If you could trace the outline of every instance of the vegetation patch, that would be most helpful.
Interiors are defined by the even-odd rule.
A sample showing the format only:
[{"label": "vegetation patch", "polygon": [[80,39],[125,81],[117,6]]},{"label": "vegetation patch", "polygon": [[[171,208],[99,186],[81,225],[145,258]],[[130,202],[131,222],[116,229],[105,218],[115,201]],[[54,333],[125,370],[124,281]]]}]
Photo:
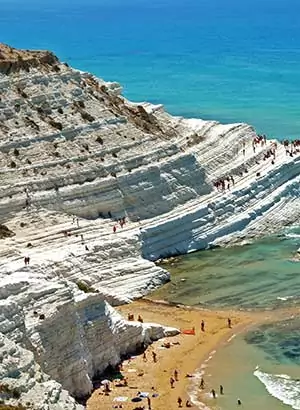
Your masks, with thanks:
[{"label": "vegetation patch", "polygon": [[86,283],[82,281],[79,281],[76,283],[79,289],[85,293],[97,293],[97,289],[96,291],[92,286],[87,285]]},{"label": "vegetation patch", "polygon": [[[7,226],[0,224],[0,239],[1,239],[14,236],[15,234],[14,232],[10,230]],[[1,389],[1,385],[0,387]]]}]

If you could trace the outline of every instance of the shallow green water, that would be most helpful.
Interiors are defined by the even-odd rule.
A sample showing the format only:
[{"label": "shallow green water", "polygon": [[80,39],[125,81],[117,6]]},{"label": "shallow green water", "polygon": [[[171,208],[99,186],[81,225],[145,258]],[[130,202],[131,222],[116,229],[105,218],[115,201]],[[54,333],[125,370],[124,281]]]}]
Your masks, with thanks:
[{"label": "shallow green water", "polygon": [[[246,335],[239,335],[230,343],[218,350],[204,369],[205,374],[203,376],[208,387],[202,396],[213,407],[217,407],[223,410],[230,410],[237,407],[237,398],[241,399],[243,410],[280,410],[292,408],[299,409],[300,401],[299,364],[293,358],[289,357],[297,348],[295,334],[299,333],[299,321],[290,323],[269,325]],[[214,400],[210,397],[209,391],[213,388],[218,392],[220,383],[224,388],[224,395]],[[286,332],[282,332],[281,326],[286,326],[290,329]]]},{"label": "shallow green water", "polygon": [[[171,265],[164,265],[172,274],[172,281],[151,295],[156,299],[164,299],[175,303],[214,308],[259,309],[274,309],[274,323],[262,326],[244,335],[238,335],[218,349],[207,363],[199,369],[199,375],[203,372],[207,388],[201,396],[213,409],[230,410],[235,408],[265,410],[300,409],[300,317],[277,323],[276,308],[297,305],[300,301],[300,262],[296,262],[294,258],[300,246],[300,227],[287,230],[280,235],[266,238],[249,245],[224,249],[217,249],[199,252],[182,257],[178,263]],[[209,392],[213,387],[217,392],[221,383],[224,387],[225,395],[212,399]],[[239,397],[242,402],[242,408],[236,404]],[[195,393],[199,392],[199,385],[193,387]]]},{"label": "shallow green water", "polygon": [[249,309],[258,308],[272,308],[281,307],[285,305],[298,303],[300,295],[300,263],[293,259],[300,245],[300,228],[294,228],[279,236],[270,237],[248,245],[223,249],[219,248],[190,254],[181,258],[179,262],[173,265],[164,265],[171,273],[172,281],[151,295],[154,298],[189,305],[223,308],[230,307]]}]

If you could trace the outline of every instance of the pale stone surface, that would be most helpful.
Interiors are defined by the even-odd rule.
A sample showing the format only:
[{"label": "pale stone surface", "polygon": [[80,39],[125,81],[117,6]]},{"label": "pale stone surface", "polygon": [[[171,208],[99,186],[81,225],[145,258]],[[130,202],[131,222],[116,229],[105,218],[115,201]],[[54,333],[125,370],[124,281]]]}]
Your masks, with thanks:
[{"label": "pale stone surface", "polygon": [[[277,145],[275,164],[262,158],[275,142],[271,141],[253,151],[252,142],[255,135],[253,128],[245,124],[222,125],[217,122],[173,117],[165,113],[161,105],[131,103],[121,96],[121,85],[109,83],[60,63],[53,55],[46,52],[32,56],[29,51],[24,54],[3,47],[3,57],[0,63],[0,221],[16,234],[0,240],[0,331],[6,340],[0,349],[0,357],[4,357],[7,342],[20,353],[16,365],[23,375],[23,363],[31,363],[28,384],[21,375],[22,391],[20,400],[34,401],[36,408],[55,408],[57,401],[65,408],[76,408],[75,404],[62,387],[75,396],[87,395],[92,387],[91,378],[110,364],[115,365],[123,354],[134,351],[136,346],[177,331],[156,325],[128,322],[120,317],[112,307],[148,293],[169,279],[169,273],[151,262],[159,258],[258,236],[300,220],[300,163],[298,151],[289,156],[282,144]],[[213,185],[215,181],[231,175],[236,183],[224,192],[218,192]],[[0,364],[8,373],[15,370],[10,353]],[[128,222],[114,234],[115,220],[125,216]],[[23,257],[30,256],[30,266],[24,266]],[[43,374],[42,380],[36,377],[34,371]],[[92,291],[84,294],[79,287]]]}]

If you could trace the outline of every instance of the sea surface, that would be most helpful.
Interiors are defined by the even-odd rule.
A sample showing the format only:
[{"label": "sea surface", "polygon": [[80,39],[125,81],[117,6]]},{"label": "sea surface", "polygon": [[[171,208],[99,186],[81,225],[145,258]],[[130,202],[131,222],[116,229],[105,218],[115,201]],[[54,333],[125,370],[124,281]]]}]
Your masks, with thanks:
[{"label": "sea surface", "polygon": [[0,40],[15,47],[51,49],[62,59],[80,69],[90,71],[107,80],[116,80],[123,84],[125,95],[136,101],[148,100],[154,103],[163,103],[172,114],[218,120],[224,122],[247,122],[256,127],[256,131],[280,138],[300,136],[300,47],[299,0],[106,0],[0,0]]},{"label": "sea surface", "polygon": [[[109,81],[119,81],[124,87],[124,93],[130,100],[163,103],[172,114],[218,120],[222,122],[249,122],[258,132],[282,139],[300,137],[300,26],[299,22],[300,0],[47,0],[0,0],[0,40],[15,47],[53,50],[61,59],[82,70],[89,71]],[[298,306],[300,294],[300,266],[293,258],[300,245],[300,228],[290,230],[245,246],[228,249],[218,249],[187,255],[179,264],[169,267],[173,274],[173,281],[155,295],[177,303],[215,308],[274,309],[274,322],[277,307]],[[300,410],[300,353],[299,349],[300,331],[300,319],[296,318],[282,323],[276,323],[256,329],[245,335],[239,335],[229,344],[218,350],[207,367],[205,376],[213,386],[224,385],[225,395],[212,403],[224,410],[236,408],[237,396],[242,399],[243,409],[274,410],[294,408]]]},{"label": "sea surface", "polygon": [[[218,348],[204,368],[199,366],[198,374],[202,374],[208,387],[202,397],[213,409],[230,410],[237,407],[237,399],[241,398],[243,409],[251,410],[255,409],[262,410],[300,409],[300,317],[296,313],[300,307],[300,264],[295,257],[300,246],[300,227],[294,226],[276,235],[258,240],[251,244],[229,248],[221,248],[197,252],[181,257],[176,261],[164,266],[172,273],[172,281],[151,295],[153,299],[163,299],[173,303],[180,303],[191,306],[215,309],[243,309],[249,311],[265,311],[274,316],[274,322],[253,328],[247,334],[239,334],[231,341]],[[277,322],[278,316],[276,312],[277,308],[292,308],[286,320]],[[219,385],[223,385],[225,394],[213,400],[208,392],[213,388],[218,391]]]}]

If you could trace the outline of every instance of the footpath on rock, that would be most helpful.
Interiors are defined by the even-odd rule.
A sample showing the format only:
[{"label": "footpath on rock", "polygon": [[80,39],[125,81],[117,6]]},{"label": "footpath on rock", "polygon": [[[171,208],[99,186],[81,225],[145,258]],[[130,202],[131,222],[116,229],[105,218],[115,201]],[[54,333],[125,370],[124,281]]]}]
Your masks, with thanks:
[{"label": "footpath on rock", "polygon": [[57,408],[57,403],[67,408],[80,407],[72,397],[87,397],[93,389],[93,378],[110,366],[117,366],[123,356],[164,336],[178,333],[178,329],[126,320],[112,308],[145,295],[170,279],[169,273],[154,263],[158,259],[219,245],[227,244],[275,231],[300,219],[300,172],[299,141],[280,142],[257,135],[252,127],[246,124],[221,124],[217,122],[170,116],[161,106],[147,103],[133,103],[124,98],[120,84],[105,82],[88,73],[74,69],[61,62],[50,52],[30,52],[0,44],[0,264],[0,378],[5,391],[0,391],[0,399],[9,404],[38,408]]}]

